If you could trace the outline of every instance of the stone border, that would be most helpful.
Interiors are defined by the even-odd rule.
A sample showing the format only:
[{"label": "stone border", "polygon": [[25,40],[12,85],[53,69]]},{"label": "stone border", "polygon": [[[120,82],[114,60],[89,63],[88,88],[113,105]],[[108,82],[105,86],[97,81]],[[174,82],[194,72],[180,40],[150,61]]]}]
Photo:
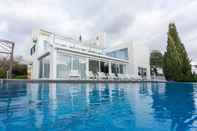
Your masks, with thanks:
[{"label": "stone border", "polygon": [[146,83],[152,82],[161,83],[165,83],[168,81],[160,81],[144,80],[57,80],[37,79],[32,80],[24,79],[0,79],[0,83],[11,82],[13,83],[18,82],[33,83],[37,83],[41,82],[46,83],[44,82],[48,83],[46,82],[53,83],[135,83],[148,82]]}]

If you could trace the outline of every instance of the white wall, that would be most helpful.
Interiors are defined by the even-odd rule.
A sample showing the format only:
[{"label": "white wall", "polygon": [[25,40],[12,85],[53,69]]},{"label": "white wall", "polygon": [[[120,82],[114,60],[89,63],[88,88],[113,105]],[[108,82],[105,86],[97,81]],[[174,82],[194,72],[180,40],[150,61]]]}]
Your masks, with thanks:
[{"label": "white wall", "polygon": [[193,61],[191,62],[192,72],[196,74],[197,74],[197,66],[196,68],[197,64],[197,61]]},{"label": "white wall", "polygon": [[132,67],[134,71],[133,72],[134,74],[132,75],[137,76],[138,76],[138,67],[142,67],[147,69],[147,78],[150,79],[150,60],[149,62],[150,56],[150,52],[148,48],[143,44],[132,44],[132,52],[131,52],[133,60],[130,61],[134,63],[129,64],[132,65],[132,64],[134,65]]},{"label": "white wall", "polygon": [[149,63],[150,53],[149,49],[146,45],[139,43],[135,43],[129,42],[127,43],[122,43],[118,45],[117,45],[110,50],[110,52],[113,51],[125,48],[128,48],[128,55],[129,61],[128,70],[129,74],[135,77],[138,77],[138,67],[142,67],[147,69],[147,78],[150,79],[150,61]]},{"label": "white wall", "polygon": [[[46,35],[40,34],[42,32],[39,30],[37,30],[33,32],[33,39],[32,38],[31,40],[28,47],[27,52],[27,56],[29,56],[29,60],[30,62],[28,63],[32,63],[32,69],[31,78],[34,79],[38,79],[39,77],[39,62],[38,58],[44,54],[51,49],[45,49],[44,46],[44,40],[46,40],[50,42],[52,41],[53,37],[47,34],[47,32],[44,34]],[[30,53],[30,49],[34,46],[32,45],[36,45],[35,52],[31,57]],[[38,40],[37,41],[36,43],[33,43],[33,40],[34,39]],[[51,65],[50,66],[51,68]]]}]

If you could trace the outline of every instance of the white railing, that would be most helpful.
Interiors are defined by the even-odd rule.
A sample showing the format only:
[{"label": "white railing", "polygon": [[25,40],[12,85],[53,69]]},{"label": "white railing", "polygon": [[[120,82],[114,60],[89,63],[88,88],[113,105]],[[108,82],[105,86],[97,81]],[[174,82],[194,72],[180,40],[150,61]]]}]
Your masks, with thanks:
[{"label": "white railing", "polygon": [[89,47],[82,45],[80,43],[73,39],[66,37],[54,35],[54,41],[53,41],[55,45],[58,45],[60,47],[65,47],[69,49],[73,49],[81,51],[92,52],[90,53],[104,54],[102,50],[100,49]]}]

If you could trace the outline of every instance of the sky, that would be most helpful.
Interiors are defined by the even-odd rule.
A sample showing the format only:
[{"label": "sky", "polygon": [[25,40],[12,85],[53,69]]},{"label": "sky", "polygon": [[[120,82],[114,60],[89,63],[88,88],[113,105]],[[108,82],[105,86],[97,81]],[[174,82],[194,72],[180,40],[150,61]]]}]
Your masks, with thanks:
[{"label": "sky", "polygon": [[197,11],[197,0],[0,0],[0,38],[10,40],[16,42],[15,50],[15,54],[25,56],[24,49],[31,40],[31,34],[33,29],[43,29],[60,34],[77,37],[80,35],[85,39],[93,38],[99,32],[105,32],[106,36],[105,41],[105,45],[112,46],[122,42],[144,43],[152,50],[158,49],[164,52],[167,44],[167,39],[168,23],[173,22],[176,24],[179,35],[186,48],[191,59],[193,60],[197,59],[197,19],[196,15]]}]

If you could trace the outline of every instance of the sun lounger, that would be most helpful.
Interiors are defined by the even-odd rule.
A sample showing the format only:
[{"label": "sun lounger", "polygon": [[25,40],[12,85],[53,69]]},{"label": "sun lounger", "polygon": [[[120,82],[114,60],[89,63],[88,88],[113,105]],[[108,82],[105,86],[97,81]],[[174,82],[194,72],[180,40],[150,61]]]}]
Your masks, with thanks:
[{"label": "sun lounger", "polygon": [[87,78],[90,79],[95,79],[95,76],[92,71],[89,71],[87,75]]},{"label": "sun lounger", "polygon": [[125,79],[130,80],[132,80],[132,77],[127,74],[125,74],[124,73]]},{"label": "sun lounger", "polygon": [[125,78],[124,74],[118,74],[118,79],[123,80],[125,80]]},{"label": "sun lounger", "polygon": [[69,79],[80,79],[80,75],[78,71],[76,70],[72,70],[69,74]]},{"label": "sun lounger", "polygon": [[135,77],[137,81],[139,81],[143,80],[141,76],[137,76]]},{"label": "sun lounger", "polygon": [[105,73],[101,72],[98,72],[98,79],[107,79],[107,75],[106,77]]},{"label": "sun lounger", "polygon": [[113,73],[109,73],[109,79],[117,79],[117,76]]}]

